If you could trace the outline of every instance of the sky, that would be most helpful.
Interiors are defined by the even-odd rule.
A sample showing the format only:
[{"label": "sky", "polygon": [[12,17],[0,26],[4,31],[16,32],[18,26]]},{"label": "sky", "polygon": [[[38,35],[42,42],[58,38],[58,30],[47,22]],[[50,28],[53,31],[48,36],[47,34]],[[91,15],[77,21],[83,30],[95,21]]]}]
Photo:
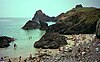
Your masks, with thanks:
[{"label": "sky", "polygon": [[41,9],[43,12],[44,13],[50,16],[56,16],[63,12],[67,12],[67,11],[72,9],[73,8],[78,4],[81,4],[85,7],[95,7],[100,8],[100,0],[0,0],[0,17],[33,17],[36,11]]}]

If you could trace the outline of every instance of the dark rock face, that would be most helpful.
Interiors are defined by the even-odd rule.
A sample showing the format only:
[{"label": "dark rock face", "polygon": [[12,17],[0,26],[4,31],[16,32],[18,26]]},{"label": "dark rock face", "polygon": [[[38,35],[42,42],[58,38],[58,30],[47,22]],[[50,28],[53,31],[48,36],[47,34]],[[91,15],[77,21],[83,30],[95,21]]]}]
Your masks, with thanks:
[{"label": "dark rock face", "polygon": [[47,30],[48,26],[49,25],[45,22],[40,21],[40,28],[38,29],[43,30]]},{"label": "dark rock face", "polygon": [[96,34],[97,38],[100,38],[100,18],[97,23],[96,30]]},{"label": "dark rock face", "polygon": [[71,10],[66,13],[65,14],[63,18],[61,18],[63,17],[59,18],[63,20],[57,22],[56,24],[49,26],[47,30],[45,31],[50,32],[57,32],[61,34],[81,34],[79,33],[84,34],[88,34],[86,33],[91,34],[95,33],[96,29],[96,25],[98,20],[100,17],[100,9],[92,8],[86,8],[82,7],[84,8],[75,8]]},{"label": "dark rock face", "polygon": [[65,13],[62,13],[56,17],[55,18],[56,22],[58,22],[64,19]]},{"label": "dark rock face", "polygon": [[39,22],[40,19],[43,23],[44,22],[55,21],[55,17],[49,17],[49,16],[44,14],[41,10],[40,10],[36,11],[36,12],[33,18],[31,19],[34,21]]},{"label": "dark rock face", "polygon": [[36,29],[40,27],[40,24],[34,21],[29,20],[22,28],[22,29],[27,30],[32,29]]},{"label": "dark rock face", "polygon": [[76,5],[75,9],[76,8],[80,8],[84,7],[80,4],[81,5]]},{"label": "dark rock face", "polygon": [[[50,22],[50,21],[54,22],[58,19],[54,17],[49,17],[49,16],[44,14],[41,10],[37,10],[39,11],[35,11],[37,12],[35,13],[33,18],[31,19],[33,20],[30,20],[21,28],[25,30],[36,29],[40,29],[38,28],[45,30],[43,29],[47,29],[47,23],[45,22]],[[46,25],[43,25],[44,24]]]},{"label": "dark rock face", "polygon": [[14,41],[14,38],[12,38],[4,36],[0,36],[0,48],[4,48],[10,46],[9,42],[10,43],[12,41]]},{"label": "dark rock face", "polygon": [[46,48],[54,49],[58,48],[63,45],[66,45],[67,43],[64,36],[59,35],[61,34],[55,33],[45,33],[47,34],[43,35],[43,37],[38,41],[34,43],[34,47],[37,48],[41,48],[48,49]]}]

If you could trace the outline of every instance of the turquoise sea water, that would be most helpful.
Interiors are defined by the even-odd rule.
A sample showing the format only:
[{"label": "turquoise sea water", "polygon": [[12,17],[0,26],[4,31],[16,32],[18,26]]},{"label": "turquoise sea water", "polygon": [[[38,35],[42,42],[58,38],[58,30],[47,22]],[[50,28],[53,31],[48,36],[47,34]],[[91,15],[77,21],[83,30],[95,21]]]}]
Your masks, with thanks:
[{"label": "turquoise sea water", "polygon": [[[30,19],[28,18],[0,18],[0,36],[8,36],[16,38],[17,39],[13,42],[9,44],[12,45],[7,48],[5,48],[1,49],[0,47],[0,57],[8,56],[11,57],[17,57],[22,56],[26,57],[30,55],[28,54],[34,54],[36,50],[33,46],[34,42],[39,40],[42,36],[44,33],[45,35],[45,31],[42,31],[38,29],[30,30],[26,31],[21,29],[21,27]],[[13,47],[14,44],[17,44],[17,48],[15,50]],[[54,24],[54,22],[48,22],[49,25]],[[32,36],[32,39],[29,39],[30,36]]]}]

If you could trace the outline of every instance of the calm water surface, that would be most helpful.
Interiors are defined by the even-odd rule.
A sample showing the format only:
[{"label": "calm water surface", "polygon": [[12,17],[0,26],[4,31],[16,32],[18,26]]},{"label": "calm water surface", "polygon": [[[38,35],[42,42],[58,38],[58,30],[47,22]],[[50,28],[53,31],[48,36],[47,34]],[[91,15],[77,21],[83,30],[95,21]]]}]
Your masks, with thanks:
[{"label": "calm water surface", "polygon": [[[0,48],[0,57],[8,56],[11,57],[15,57],[24,56],[25,57],[30,55],[28,54],[33,54],[37,51],[36,50],[33,46],[34,42],[38,41],[42,36],[44,33],[45,35],[45,31],[42,31],[38,29],[30,30],[26,31],[21,29],[21,27],[30,19],[28,18],[0,18],[0,35],[3,36],[8,36],[16,38],[17,39],[13,42],[9,44],[12,45],[7,48],[2,48],[4,49]],[[17,48],[15,50],[13,47],[14,44],[17,44]],[[48,22],[49,25],[54,24],[54,22]],[[30,36],[32,36],[32,39],[29,39]]]}]

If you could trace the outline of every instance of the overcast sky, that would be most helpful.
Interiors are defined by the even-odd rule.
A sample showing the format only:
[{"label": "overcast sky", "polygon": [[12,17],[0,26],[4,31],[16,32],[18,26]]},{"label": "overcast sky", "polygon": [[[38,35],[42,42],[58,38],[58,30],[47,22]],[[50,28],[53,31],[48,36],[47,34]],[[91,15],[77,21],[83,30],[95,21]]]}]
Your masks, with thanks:
[{"label": "overcast sky", "polygon": [[40,9],[45,13],[50,16],[56,16],[61,13],[64,12],[66,12],[74,7],[76,6],[74,5],[81,4],[84,6],[89,7],[96,7],[100,8],[100,0],[0,0],[0,17],[33,17],[33,16],[35,12],[36,11]]}]

